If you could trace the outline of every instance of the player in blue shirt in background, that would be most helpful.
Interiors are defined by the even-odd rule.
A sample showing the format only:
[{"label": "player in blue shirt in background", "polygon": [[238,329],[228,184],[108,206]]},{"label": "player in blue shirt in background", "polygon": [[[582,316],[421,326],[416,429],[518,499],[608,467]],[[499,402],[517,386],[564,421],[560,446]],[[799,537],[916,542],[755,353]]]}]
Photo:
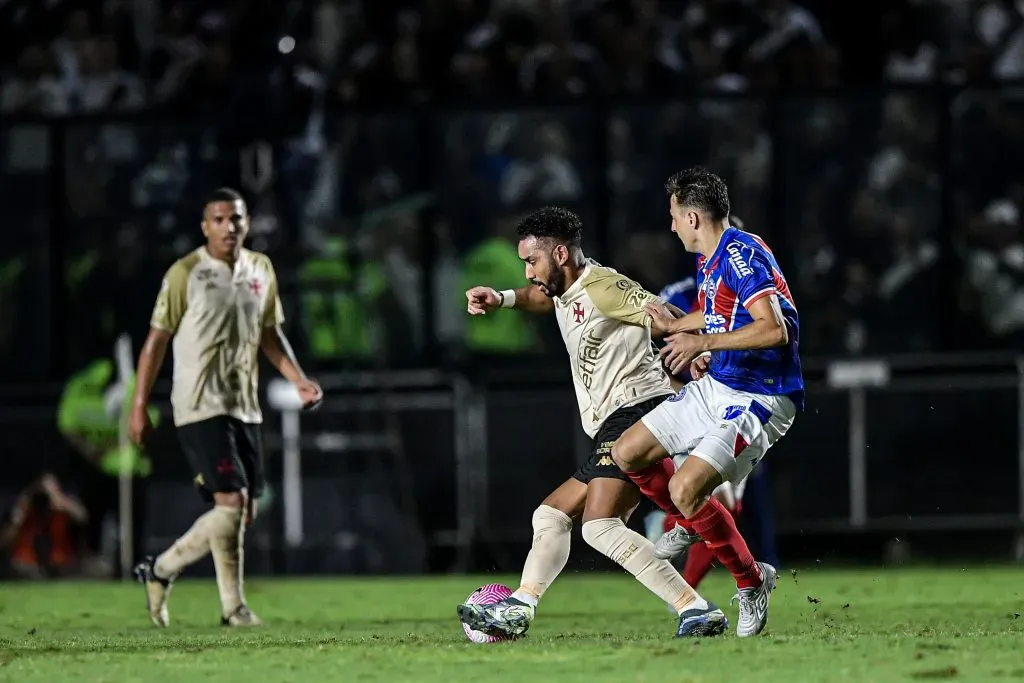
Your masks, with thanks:
[{"label": "player in blue shirt in background", "polygon": [[[731,227],[728,189],[720,177],[703,168],[691,168],[674,176],[666,183],[673,229],[688,253],[699,254],[696,310],[679,318],[672,317],[659,306],[647,306],[652,332],[667,342],[662,354],[670,371],[677,374],[705,352],[712,352],[709,373],[686,385],[679,394],[658,406],[624,433],[613,446],[612,457],[648,497],[667,510],[674,506],[686,518],[656,543],[661,557],[677,555],[699,537],[736,579],[739,610],[737,635],[744,638],[759,634],[767,622],[770,597],[778,574],[772,565],[755,560],[729,511],[711,494],[723,482],[741,482],[791,426],[804,403],[804,387],[799,354],[799,316],[787,282],[771,250],[759,237]],[[668,480],[662,461],[676,455],[685,455]]]},{"label": "player in blue shirt in background", "polygon": [[[770,565],[779,566],[775,542],[774,519],[768,490],[765,465],[763,464],[743,480],[736,484],[725,482],[716,489],[713,495],[738,519],[745,508],[750,514],[761,555]],[[692,544],[686,553],[683,575],[687,583],[696,588],[711,568],[715,556],[705,543]],[[698,285],[696,275],[667,285],[659,294],[661,298],[684,313],[691,312],[696,302]],[[675,527],[674,520],[657,508],[646,516],[645,523],[648,538],[653,542]],[[730,216],[730,225],[739,230],[745,229],[742,221],[735,216]],[[685,384],[693,378],[687,370],[675,379]]]}]

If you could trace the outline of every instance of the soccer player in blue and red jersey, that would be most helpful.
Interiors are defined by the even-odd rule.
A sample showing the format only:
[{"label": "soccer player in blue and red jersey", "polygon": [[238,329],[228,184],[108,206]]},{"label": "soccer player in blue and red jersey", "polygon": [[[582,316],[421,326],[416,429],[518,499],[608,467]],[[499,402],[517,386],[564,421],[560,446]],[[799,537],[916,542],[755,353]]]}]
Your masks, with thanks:
[{"label": "soccer player in blue and red jersey", "polygon": [[[752,509],[759,523],[762,548],[769,563],[775,561],[773,519],[762,465],[758,470],[739,482],[724,482],[716,488],[713,494],[738,521],[744,506],[744,495],[749,481]],[[703,256],[697,256],[697,274],[669,284],[658,295],[669,304],[686,314],[695,309]],[[708,573],[714,561],[714,555],[706,544],[695,542],[685,556],[685,564],[682,571],[684,579],[688,584],[696,588]],[[663,534],[675,529],[675,519],[659,509],[649,513],[646,521],[648,537],[654,542]],[[706,366],[695,362],[676,379],[682,383],[697,379],[706,372]],[[744,223],[734,215],[729,218],[730,226],[740,231],[744,229]]]},{"label": "soccer player in blue and red jersey", "polygon": [[[650,498],[663,504],[666,493],[687,522],[664,536],[658,543],[667,554],[682,552],[697,534],[737,580],[739,608],[737,635],[744,638],[760,633],[767,621],[770,596],[776,581],[775,567],[755,560],[728,510],[710,494],[723,482],[740,482],[789,429],[804,401],[804,387],[798,351],[799,319],[790,289],[771,251],[760,238],[730,226],[728,189],[722,179],[704,168],[690,168],[667,181],[672,227],[688,252],[702,255],[696,310],[676,320],[650,309],[653,333],[664,335],[666,346],[662,353],[670,370],[676,372],[700,354],[710,351],[713,356],[708,374],[685,386],[683,391],[653,410],[620,437],[613,447],[613,458]],[[687,454],[667,483],[661,461],[676,454]]]}]

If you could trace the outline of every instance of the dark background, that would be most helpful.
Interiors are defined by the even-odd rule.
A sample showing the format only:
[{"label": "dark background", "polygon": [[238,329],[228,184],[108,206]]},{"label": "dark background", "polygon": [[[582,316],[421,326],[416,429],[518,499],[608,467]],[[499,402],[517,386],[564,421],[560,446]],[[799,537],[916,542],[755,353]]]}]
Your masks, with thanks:
[{"label": "dark background", "polygon": [[[962,556],[1008,558],[1022,521],[1021,369],[1016,359],[1024,330],[1024,244],[1021,232],[1024,58],[1013,53],[1024,20],[1010,2],[776,2],[359,2],[41,3],[12,1],[0,6],[3,75],[0,129],[0,436],[4,461],[0,498],[8,502],[42,468],[74,457],[55,429],[55,405],[66,377],[97,357],[110,357],[116,335],[128,332],[138,350],[162,275],[173,260],[199,244],[201,198],[221,184],[242,190],[254,215],[250,247],[272,254],[281,282],[289,335],[304,363],[330,390],[323,412],[301,418],[304,537],[300,548],[286,544],[282,499],[281,416],[268,408],[265,428],[275,497],[250,541],[252,570],[365,572],[518,568],[534,506],[573,470],[585,448],[554,321],[536,320],[537,344],[530,352],[482,355],[466,345],[462,265],[479,243],[508,233],[520,216],[549,202],[569,206],[585,217],[585,251],[655,290],[692,272],[692,262],[671,233],[662,182],[670,173],[697,163],[710,166],[729,182],[735,214],[772,245],[797,300],[809,390],[807,411],[767,460],[783,556],[873,562],[898,538],[927,558]],[[168,425],[152,444],[146,532],[154,549],[181,533],[201,506]],[[371,351],[318,360],[309,351],[320,298],[341,293],[357,302],[345,318],[371,339]],[[858,395],[827,381],[832,362],[852,358],[888,358],[892,381]],[[350,275],[328,286],[303,279],[303,266],[318,257],[342,262]],[[866,462],[866,520],[851,521],[850,462]],[[388,389],[392,377],[414,386]]]}]

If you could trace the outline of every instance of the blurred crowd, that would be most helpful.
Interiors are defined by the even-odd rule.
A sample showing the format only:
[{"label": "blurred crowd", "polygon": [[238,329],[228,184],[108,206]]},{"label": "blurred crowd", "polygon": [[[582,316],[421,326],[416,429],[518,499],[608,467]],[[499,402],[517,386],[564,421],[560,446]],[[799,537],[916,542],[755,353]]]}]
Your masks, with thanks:
[{"label": "blurred crowd", "polygon": [[[69,347],[71,369],[86,363],[121,330],[143,331],[161,265],[196,244],[197,205],[212,186],[237,185],[251,201],[254,247],[272,252],[293,288],[292,334],[326,363],[419,364],[432,336],[445,350],[514,353],[558,348],[549,327],[526,322],[485,329],[461,315],[460,291],[477,278],[512,287],[523,278],[511,239],[517,218],[541,205],[558,202],[579,211],[591,229],[587,250],[656,289],[688,274],[693,262],[672,242],[661,186],[665,176],[689,164],[709,165],[729,181],[736,215],[775,244],[804,311],[804,349],[811,354],[853,354],[1019,346],[1024,328],[1024,256],[1019,217],[1024,190],[1013,169],[1024,144],[1020,94],[1009,84],[1024,74],[1024,3],[1007,0],[908,0],[837,3],[818,0],[432,0],[426,2],[319,0],[261,3],[231,0],[4,0],[0,2],[0,111],[11,118],[0,143],[0,202],[14,227],[0,250],[0,343],[7,373],[39,374],[51,360],[55,310],[40,316],[36,299],[13,294],[51,290],[54,249],[45,236],[55,220],[66,226],[63,329],[96,330]],[[58,141],[38,117],[73,117]],[[949,309],[957,309],[955,331],[946,322]]]},{"label": "blurred crowd", "polygon": [[[395,0],[295,0],[258,4],[242,0],[4,0],[0,5],[0,68],[4,70],[3,113],[69,114],[161,109],[178,113],[215,113],[255,98],[277,110],[315,107],[325,102],[417,102],[432,99],[570,99],[595,95],[680,95],[689,90],[719,91],[900,82],[1013,80],[1024,73],[1020,4],[1011,0],[871,0],[854,4],[812,0]],[[286,103],[266,94],[288,92],[296,96]]]}]

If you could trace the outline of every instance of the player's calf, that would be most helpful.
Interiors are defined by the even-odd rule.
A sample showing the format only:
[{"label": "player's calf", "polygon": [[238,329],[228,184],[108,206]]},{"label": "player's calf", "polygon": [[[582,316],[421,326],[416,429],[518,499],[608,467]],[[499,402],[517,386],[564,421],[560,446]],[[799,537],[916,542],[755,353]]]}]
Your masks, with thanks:
[{"label": "player's calf", "polygon": [[534,512],[532,517],[533,537],[531,549],[524,564],[520,586],[512,595],[518,600],[535,607],[546,590],[560,573],[566,564],[570,550],[572,519],[562,511],[549,505],[542,504]]},{"label": "player's calf", "polygon": [[243,542],[244,536],[243,511],[245,507],[245,492],[231,493],[220,493],[216,495],[217,504],[214,509],[210,529],[210,546],[213,557],[217,583],[221,604],[221,616],[225,623],[231,620],[245,604],[243,589],[244,548]]},{"label": "player's calf", "polygon": [[134,568],[134,575],[146,589],[148,612],[153,623],[162,627],[168,626],[169,620],[167,604],[172,583],[183,570],[209,553],[211,549],[211,540],[221,525],[222,514],[215,508],[200,516],[186,532],[169,548],[155,559],[148,558]]},{"label": "player's calf", "polygon": [[724,614],[687,584],[677,570],[668,561],[654,558],[653,546],[647,539],[625,526],[621,518],[606,518],[587,521],[583,525],[583,536],[587,543],[620,565],[660,599],[672,606],[680,618],[677,636],[712,636],[724,632],[728,624]]}]

